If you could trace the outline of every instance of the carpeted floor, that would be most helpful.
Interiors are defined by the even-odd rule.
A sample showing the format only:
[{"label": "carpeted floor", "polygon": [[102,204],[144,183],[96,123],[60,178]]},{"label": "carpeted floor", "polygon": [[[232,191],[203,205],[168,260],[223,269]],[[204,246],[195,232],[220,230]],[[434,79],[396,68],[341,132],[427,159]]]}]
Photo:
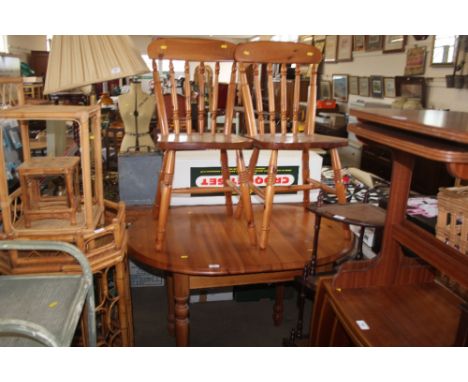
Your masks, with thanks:
[{"label": "carpeted floor", "polygon": [[[268,298],[263,298],[258,301],[223,301],[196,303],[190,303],[190,345],[203,347],[220,346],[245,347],[282,346],[282,340],[289,337],[290,329],[294,327],[297,319],[296,296],[296,290],[289,285],[286,289],[284,304],[284,317],[282,325],[277,327],[273,325],[272,314],[274,301]],[[132,289],[132,296],[135,338],[135,346],[175,346],[175,339],[169,335],[166,328],[167,318],[167,299],[164,287],[138,287]],[[310,316],[311,304],[308,300],[306,307],[306,326]],[[243,292],[244,300],[249,297],[249,293],[258,298],[254,291]]]}]

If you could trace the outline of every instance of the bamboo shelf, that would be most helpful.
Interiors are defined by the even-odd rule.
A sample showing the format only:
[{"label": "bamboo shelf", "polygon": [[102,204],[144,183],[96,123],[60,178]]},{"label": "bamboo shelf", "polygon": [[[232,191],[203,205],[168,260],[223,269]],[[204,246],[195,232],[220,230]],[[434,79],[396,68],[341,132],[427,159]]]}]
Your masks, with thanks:
[{"label": "bamboo shelf", "polygon": [[[66,224],[59,228],[54,219],[35,222],[31,225],[30,233],[48,239],[47,232],[55,235],[60,232],[66,233],[83,230],[89,232],[95,229],[98,222],[102,220],[104,208],[102,165],[101,150],[102,152],[100,117],[101,111],[99,105],[87,106],[25,105],[21,105],[0,111],[0,119],[14,119],[19,121],[21,132],[23,152],[23,158],[25,162],[31,160],[31,150],[29,138],[28,125],[28,120],[41,120],[46,121],[50,120],[75,121],[79,126],[81,154],[81,179],[83,192],[82,197],[82,216],[77,216],[77,224],[72,229]],[[3,221],[5,234],[12,238],[25,236],[24,232],[17,232],[18,228],[22,230],[18,217],[18,193],[9,194],[4,172],[0,176],[0,202],[2,206]],[[4,166],[3,147],[0,147],[0,165]],[[94,176],[91,171],[93,161]],[[20,226],[15,226],[16,222]],[[91,150],[93,154],[91,159]]]}]

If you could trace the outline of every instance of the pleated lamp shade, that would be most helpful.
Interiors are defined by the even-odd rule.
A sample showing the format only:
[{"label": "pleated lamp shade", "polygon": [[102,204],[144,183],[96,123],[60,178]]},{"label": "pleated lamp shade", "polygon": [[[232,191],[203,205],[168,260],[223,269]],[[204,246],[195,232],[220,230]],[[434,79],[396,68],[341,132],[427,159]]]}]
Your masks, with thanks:
[{"label": "pleated lamp shade", "polygon": [[92,84],[145,73],[150,71],[129,36],[68,36],[53,36],[48,63],[44,94],[48,94],[77,88]]}]

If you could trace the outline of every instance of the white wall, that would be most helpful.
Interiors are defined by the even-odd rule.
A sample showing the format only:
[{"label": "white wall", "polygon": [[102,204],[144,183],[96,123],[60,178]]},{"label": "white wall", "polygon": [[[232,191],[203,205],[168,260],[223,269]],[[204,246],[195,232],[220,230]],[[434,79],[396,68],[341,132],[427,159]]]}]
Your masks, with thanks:
[{"label": "white wall", "polygon": [[29,55],[32,50],[45,51],[47,50],[47,35],[8,35],[7,40],[9,48],[9,54],[19,57],[21,61],[28,62]]},{"label": "white wall", "polygon": [[[445,75],[453,73],[453,67],[435,67],[430,65],[432,51],[433,35],[424,41],[416,41],[412,36],[408,36],[407,41],[406,48],[416,46],[426,46],[426,68],[423,76],[427,79],[427,108],[448,109],[456,111],[468,111],[468,89],[445,88]],[[376,52],[353,52],[353,61],[340,63],[328,63],[324,64],[323,73],[323,79],[331,80],[333,74],[346,74],[356,76],[369,76],[373,75],[392,76],[403,76],[406,62],[406,52],[383,54],[381,50]],[[347,103],[363,100],[369,102],[376,102],[391,103],[395,100],[392,98],[375,98],[350,95]]]}]

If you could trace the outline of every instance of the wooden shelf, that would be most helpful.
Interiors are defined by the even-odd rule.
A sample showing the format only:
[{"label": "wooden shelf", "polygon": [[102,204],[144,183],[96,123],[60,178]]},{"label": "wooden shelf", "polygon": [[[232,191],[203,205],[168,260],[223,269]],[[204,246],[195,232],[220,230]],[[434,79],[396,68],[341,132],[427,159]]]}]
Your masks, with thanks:
[{"label": "wooden shelf", "polygon": [[[338,319],[353,343],[362,346],[452,346],[455,341],[458,325],[462,300],[441,286],[434,283],[429,283],[388,287],[379,287],[340,289],[333,288],[331,279],[322,281],[327,292],[326,296],[327,300],[322,306],[322,319]],[[334,345],[334,339],[322,333],[314,336],[316,342],[312,345],[321,346]],[[366,330],[361,329],[357,322],[364,322],[370,328]],[[332,310],[328,309],[327,304],[331,304]]]}]

